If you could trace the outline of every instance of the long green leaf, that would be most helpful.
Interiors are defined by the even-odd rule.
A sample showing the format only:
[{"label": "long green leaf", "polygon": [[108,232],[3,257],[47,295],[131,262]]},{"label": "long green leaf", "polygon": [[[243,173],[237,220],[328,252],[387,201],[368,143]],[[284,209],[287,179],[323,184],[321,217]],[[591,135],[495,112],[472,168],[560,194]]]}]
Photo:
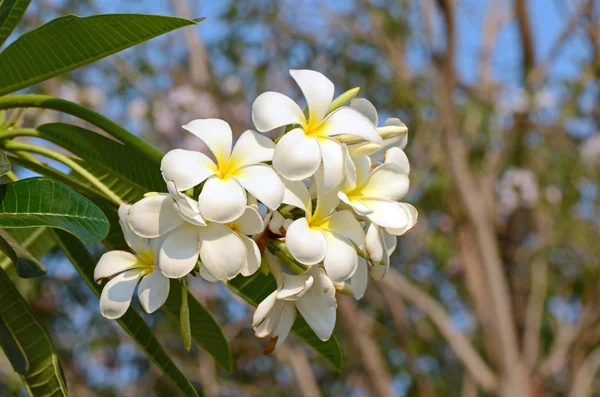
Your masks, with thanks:
[{"label": "long green leaf", "polygon": [[6,48],[0,55],[0,96],[32,85],[90,63],[160,35],[185,26],[195,25],[201,21],[166,16],[130,14],[106,14],[82,18],[72,15],[57,18],[22,36]]},{"label": "long green leaf", "polygon": [[[38,228],[11,229],[5,230],[24,250],[26,250],[29,256],[38,259],[53,249],[56,245],[55,240],[49,229],[42,227]],[[0,253],[0,267],[6,270],[10,260],[6,255]]]},{"label": "long green leaf", "polygon": [[[229,287],[250,304],[256,306],[277,288],[276,281],[271,275],[267,276],[259,271],[249,278],[239,276],[227,283]],[[298,337],[318,352],[338,370],[342,368],[343,362],[343,357],[341,349],[337,339],[333,336],[327,341],[323,342],[313,332],[301,315],[298,315],[296,320],[292,328],[292,332]]]},{"label": "long green leaf", "polygon": [[0,176],[2,176],[9,172],[11,170],[11,166],[6,154],[4,152],[0,151]]},{"label": "long green leaf", "polygon": [[0,267],[0,316],[26,358],[27,370],[22,377],[30,396],[35,397],[41,396],[48,397],[67,397],[67,389],[55,349],[49,334],[42,324],[36,319],[23,298],[12,283],[4,270]]},{"label": "long green leaf", "polygon": [[144,192],[151,191],[166,191],[165,183],[158,167],[134,150],[112,139],[107,138],[97,133],[84,128],[63,123],[52,123],[42,125],[37,128],[41,138],[51,141],[106,172],[111,172],[120,180]]},{"label": "long green leaf", "polygon": [[0,48],[10,35],[24,14],[31,0],[5,0],[0,2]]},{"label": "long green leaf", "polygon": [[2,317],[0,315],[0,347],[5,353],[15,372],[19,373],[21,375],[25,375],[28,369],[29,364],[25,353],[14,335],[5,323]]},{"label": "long green leaf", "polygon": [[47,272],[46,268],[33,256],[29,254],[27,250],[20,245],[9,233],[4,230],[0,229],[0,249],[5,255],[9,257],[12,262],[16,267],[16,273],[23,278],[29,278],[42,276]]},{"label": "long green leaf", "polygon": [[[198,396],[198,394],[192,385],[186,377],[176,366],[154,335],[152,330],[139,314],[133,308],[129,308],[125,314],[118,321],[121,326],[134,340],[138,345],[166,376],[169,377],[186,396]],[[71,235],[60,230],[54,231],[57,240],[61,248],[69,259],[80,275],[96,296],[100,296],[101,288],[94,281],[93,275],[95,264],[94,258],[80,241]]]},{"label": "long green leaf", "polygon": [[40,177],[21,180],[0,186],[0,226],[7,228],[19,228],[24,227],[47,226],[66,230],[76,235],[84,241],[95,242],[102,240],[109,232],[109,223],[107,218],[97,206],[85,197],[61,183],[46,177]]}]

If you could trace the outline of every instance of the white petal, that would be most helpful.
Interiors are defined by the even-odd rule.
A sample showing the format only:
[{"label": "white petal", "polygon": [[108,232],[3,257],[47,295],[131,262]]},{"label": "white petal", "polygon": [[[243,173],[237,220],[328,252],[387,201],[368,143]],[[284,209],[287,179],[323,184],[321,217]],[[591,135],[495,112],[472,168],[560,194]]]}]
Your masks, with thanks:
[{"label": "white petal", "polygon": [[[402,234],[409,230],[416,222],[416,217],[413,218],[413,213],[410,207],[406,207],[404,203],[399,203],[394,201],[373,199],[363,199],[363,202],[374,211],[366,217],[379,226],[396,230],[393,234],[397,235],[396,232]],[[412,226],[408,227],[413,221]]]},{"label": "white petal", "polygon": [[[398,147],[402,142],[402,136],[397,136],[391,138],[385,139],[379,146],[376,150],[371,150],[364,153],[363,155],[368,155],[371,159],[373,163],[384,163],[384,155],[386,151],[393,147]],[[358,149],[353,152],[355,152],[360,149]],[[361,145],[360,143],[356,145]]]},{"label": "white petal", "polygon": [[362,157],[352,158],[355,166],[356,172],[357,185],[363,184],[368,178],[371,172],[371,164],[372,166],[371,159],[367,156],[360,156]]},{"label": "white petal", "polygon": [[167,181],[167,187],[169,192],[175,203],[174,207],[178,215],[190,223],[199,226],[206,226],[206,222],[202,217],[199,211],[198,202],[189,197],[178,190],[177,187],[173,181]]},{"label": "white petal", "polygon": [[282,94],[274,92],[265,92],[255,99],[252,108],[252,116],[253,122],[259,132],[265,132],[285,125],[296,124],[302,124],[306,122],[306,119],[301,108],[290,98]]},{"label": "white petal", "polygon": [[390,227],[386,227],[386,231],[390,234],[395,236],[399,236],[404,234],[408,231],[412,229],[416,224],[418,219],[418,213],[417,209],[413,206],[409,204],[405,203],[396,203],[399,208],[403,211],[406,218],[406,224],[402,227],[398,228]]},{"label": "white petal", "polygon": [[397,246],[397,236],[395,235],[389,234],[385,229],[382,233],[388,257],[391,257]]},{"label": "white petal", "polygon": [[239,236],[227,226],[213,223],[203,228],[199,228],[200,242],[200,256],[202,263],[213,277],[220,281],[225,281],[233,278],[239,274],[246,260],[247,255],[246,246],[240,236]]},{"label": "white petal", "polygon": [[143,308],[147,313],[151,314],[161,307],[166,301],[169,294],[170,286],[170,280],[162,274],[159,268],[155,266],[154,270],[149,274],[143,277],[139,284],[138,291],[138,297]]},{"label": "white petal", "polygon": [[97,283],[114,275],[130,269],[136,266],[137,262],[137,257],[130,252],[122,251],[109,251],[102,255],[94,270],[94,279]]},{"label": "white petal", "polygon": [[366,247],[367,253],[374,265],[381,265],[385,260],[388,256],[384,240],[380,229],[375,224],[371,223],[367,228],[366,239]]},{"label": "white petal", "polygon": [[291,301],[295,301],[305,295],[314,283],[314,277],[309,273],[308,272],[298,275],[294,275],[283,273],[283,280],[282,285],[278,292],[277,299]]},{"label": "white petal", "polygon": [[290,74],[294,79],[301,89],[306,100],[309,111],[310,118],[318,122],[324,118],[332,101],[334,93],[334,85],[329,79],[319,72],[311,70],[290,70]]},{"label": "white petal", "polygon": [[358,265],[358,255],[354,247],[349,240],[339,234],[328,232],[324,232],[327,244],[327,252],[323,262],[327,274],[333,282],[343,282],[350,278],[355,272]]},{"label": "white petal", "polygon": [[212,276],[205,266],[201,265],[199,269],[199,275],[207,281],[212,283],[216,283],[220,281],[218,280]]},{"label": "white petal", "polygon": [[248,206],[241,217],[232,222],[230,225],[240,233],[244,235],[253,235],[262,232],[264,229],[264,225],[263,220],[257,208]]},{"label": "white petal", "polygon": [[[396,118],[388,118],[384,124],[384,127],[388,127],[391,126],[396,127],[404,131],[408,131],[406,126],[400,119]],[[406,147],[408,138],[408,134],[409,133],[405,132],[395,136],[400,138],[401,139],[397,142],[397,146],[401,149],[403,149]]]},{"label": "white petal", "polygon": [[259,304],[253,316],[252,326],[257,337],[262,338],[268,336],[273,330],[279,320],[283,307],[283,302],[276,299],[277,291],[274,291]]},{"label": "white petal", "polygon": [[295,321],[296,317],[296,309],[293,303],[283,301],[282,304],[282,310],[277,323],[272,331],[272,337],[277,337],[277,340],[272,350],[269,350],[269,345],[265,350],[264,354],[270,354],[275,351],[283,344],[287,337]]},{"label": "white petal", "polygon": [[327,223],[322,227],[341,235],[347,238],[353,242],[358,246],[364,245],[365,238],[365,234],[363,229],[353,214],[349,211],[344,210],[333,214],[327,219]]},{"label": "white petal", "polygon": [[399,200],[405,196],[409,188],[409,178],[399,166],[391,163],[387,163],[377,167],[370,175],[361,187],[361,192],[363,196],[371,198],[384,199],[395,201]]},{"label": "white petal", "polygon": [[132,230],[141,237],[150,238],[154,238],[164,234],[174,229],[184,223],[184,220],[175,212],[173,199],[168,195],[159,194],[144,198],[131,206],[128,215],[128,223]]},{"label": "white petal", "polygon": [[320,262],[324,259],[327,249],[325,238],[320,231],[311,229],[308,224],[306,218],[300,218],[292,223],[288,229],[286,235],[286,246],[295,259],[304,264],[309,265],[313,265]]},{"label": "white petal", "polygon": [[339,200],[336,190],[326,191],[325,188],[325,178],[323,170],[321,166],[314,175],[314,185],[316,188],[317,199],[315,211],[313,215],[311,223],[318,222],[324,219],[331,214],[332,211],[337,207]]},{"label": "white petal", "polygon": [[350,102],[350,107],[357,110],[362,114],[369,119],[374,126],[378,126],[378,114],[376,109],[372,103],[366,99],[362,98],[353,98]]},{"label": "white petal", "polygon": [[107,283],[103,289],[100,298],[100,313],[105,317],[109,319],[116,319],[121,317],[128,309],[136,286],[140,278],[144,274],[138,269],[129,270],[116,276]]},{"label": "white petal", "polygon": [[219,119],[196,119],[182,127],[187,130],[202,140],[211,151],[220,167],[224,166],[227,162],[229,160],[232,148],[232,133],[231,128],[227,122]]},{"label": "white petal", "polygon": [[295,302],[297,309],[317,336],[324,341],[329,339],[335,326],[337,303],[335,297],[335,288],[332,282],[325,274],[321,268],[315,267],[313,274],[315,280],[312,287],[302,298]]},{"label": "white petal", "polygon": [[191,272],[195,267],[198,260],[198,227],[186,224],[173,231],[165,240],[159,252],[159,265],[162,272],[166,277],[173,278],[180,278]]},{"label": "white petal", "polygon": [[286,179],[282,179],[284,186],[284,192],[283,203],[302,209],[309,214],[312,211],[310,194],[305,184],[301,181],[291,181]]},{"label": "white petal", "polygon": [[389,270],[389,261],[387,261],[387,263],[383,265],[374,265],[370,270],[370,276],[373,281],[377,282],[381,280]]},{"label": "white petal", "polygon": [[144,252],[150,250],[149,239],[139,236],[133,231],[129,225],[128,220],[128,215],[131,205],[123,203],[119,207],[118,211],[119,221],[125,240],[127,244],[134,252],[139,253]]},{"label": "white petal", "polygon": [[354,212],[361,216],[365,216],[372,213],[374,211],[365,205],[361,200],[354,198],[350,199],[344,192],[338,192],[338,198],[343,202],[352,208]]},{"label": "white petal", "polygon": [[408,175],[410,172],[410,166],[409,161],[404,151],[398,147],[392,147],[386,151],[384,155],[385,163],[392,163],[397,165]]},{"label": "white petal", "polygon": [[247,258],[240,271],[243,276],[249,276],[255,273],[259,269],[261,261],[261,257],[259,248],[254,240],[246,236],[240,236],[245,244],[247,253]]},{"label": "white petal", "polygon": [[322,158],[324,171],[324,184],[325,192],[328,192],[340,185],[344,177],[345,171],[345,162],[343,149],[342,145],[333,139],[321,139],[319,142]]},{"label": "white petal", "polygon": [[294,181],[300,181],[313,175],[318,168],[321,162],[321,153],[317,139],[313,137],[309,137],[304,134],[303,130],[296,128],[285,134],[277,144],[273,157],[273,166],[278,173],[287,179]]},{"label": "white petal", "polygon": [[257,133],[251,130],[247,130],[238,139],[231,155],[231,161],[235,164],[236,168],[273,160],[272,159],[275,148],[275,143],[265,136]]},{"label": "white petal", "polygon": [[352,189],[356,186],[357,181],[356,176],[356,169],[351,157],[349,151],[348,147],[346,145],[342,145],[344,158],[344,173],[343,190],[347,190]]},{"label": "white petal", "polygon": [[360,257],[359,258],[358,266],[355,273],[351,278],[350,282],[355,299],[361,299],[364,295],[368,283],[369,273],[369,267],[366,260]]},{"label": "white petal", "polygon": [[245,191],[236,179],[230,177],[225,179],[221,179],[217,177],[211,177],[206,181],[198,198],[198,205],[203,218],[210,221],[221,223],[225,223],[233,221],[241,216],[246,208],[247,198]]},{"label": "white petal", "polygon": [[275,211],[275,212],[270,213],[271,216],[268,224],[269,230],[273,233],[277,235],[284,235],[286,230],[284,229],[282,232],[282,228],[284,228],[285,219],[279,212]]},{"label": "white petal", "polygon": [[357,136],[367,141],[376,142],[381,142],[382,140],[373,124],[363,115],[354,109],[347,107],[342,107],[330,114],[325,120],[326,126],[326,132],[328,136],[333,136],[343,134],[347,134]]},{"label": "white petal", "polygon": [[266,205],[269,209],[273,210],[277,209],[282,202],[284,194],[284,185],[280,178],[277,174],[270,166],[262,164],[247,166],[237,170],[234,176],[243,187],[254,197]]},{"label": "white petal", "polygon": [[349,144],[348,149],[349,153],[352,158],[364,156],[369,156],[372,158],[377,159],[382,158],[383,154],[382,155],[381,146],[386,143],[385,142],[381,144],[373,142],[361,142],[354,144]]},{"label": "white petal", "polygon": [[163,158],[161,162],[161,170],[163,177],[166,182],[170,181],[174,181],[180,191],[184,191],[199,184],[217,171],[217,166],[211,159],[204,154],[199,152],[180,149],[175,149],[168,152]]}]

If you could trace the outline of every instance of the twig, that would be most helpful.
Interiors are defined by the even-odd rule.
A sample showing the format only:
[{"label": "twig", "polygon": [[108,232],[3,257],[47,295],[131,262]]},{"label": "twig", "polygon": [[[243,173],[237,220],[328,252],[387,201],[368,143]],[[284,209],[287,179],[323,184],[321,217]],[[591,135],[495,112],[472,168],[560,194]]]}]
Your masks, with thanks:
[{"label": "twig", "polygon": [[597,372],[600,367],[600,347],[597,347],[589,354],[577,372],[572,388],[568,396],[571,397],[587,397],[592,395],[592,387]]},{"label": "twig", "polygon": [[528,304],[526,313],[525,332],[523,344],[524,358],[525,364],[531,371],[536,364],[539,356],[540,346],[540,331],[542,323],[548,279],[548,263],[544,260],[538,260],[533,263],[531,272],[532,282],[530,298]]}]

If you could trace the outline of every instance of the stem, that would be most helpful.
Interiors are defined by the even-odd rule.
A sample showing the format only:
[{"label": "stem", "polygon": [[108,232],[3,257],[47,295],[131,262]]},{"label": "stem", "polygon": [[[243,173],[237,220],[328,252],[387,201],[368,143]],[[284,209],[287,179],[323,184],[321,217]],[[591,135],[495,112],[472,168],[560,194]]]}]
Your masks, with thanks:
[{"label": "stem", "polygon": [[90,123],[102,129],[126,145],[136,149],[150,159],[158,164],[162,160],[163,153],[107,118],[87,108],[75,103],[62,99],[44,95],[32,94],[20,94],[0,97],[0,109],[21,108],[27,108],[31,107],[49,109],[59,111],[77,117]]},{"label": "stem", "polygon": [[285,245],[285,243],[279,240],[271,240],[269,243],[270,251],[281,260],[285,263],[290,270],[296,274],[303,274],[306,270],[303,265],[298,264],[288,251]]},{"label": "stem", "polygon": [[11,170],[12,171],[8,171],[4,176],[10,180],[11,182],[15,182],[19,180],[18,176]]},{"label": "stem", "polygon": [[39,132],[35,129],[22,128],[18,128],[16,129],[11,129],[0,132],[0,140],[10,139],[23,136],[38,137],[40,136]]},{"label": "stem", "polygon": [[41,154],[42,155],[51,158],[64,164],[69,167],[74,171],[78,173],[108,197],[112,201],[117,205],[121,205],[123,202],[119,196],[118,196],[92,174],[67,156],[61,154],[49,149],[29,144],[19,142],[7,141],[0,144],[9,151],[23,151]]},{"label": "stem", "polygon": [[188,287],[187,278],[183,277],[181,280],[181,294],[180,321],[180,329],[182,341],[184,347],[187,352],[189,352],[191,348],[191,332],[189,311],[188,300]]}]

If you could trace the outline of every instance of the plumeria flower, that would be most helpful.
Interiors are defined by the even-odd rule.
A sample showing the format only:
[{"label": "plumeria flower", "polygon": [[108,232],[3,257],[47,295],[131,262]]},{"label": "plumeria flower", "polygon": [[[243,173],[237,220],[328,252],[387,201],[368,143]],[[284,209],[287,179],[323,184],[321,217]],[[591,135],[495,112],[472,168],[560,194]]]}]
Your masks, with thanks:
[{"label": "plumeria flower", "polygon": [[127,213],[130,206],[123,203],[119,208],[119,221],[126,241],[132,252],[115,250],[105,253],[100,259],[94,271],[94,278],[97,283],[110,279],[103,289],[100,298],[100,311],[103,316],[110,319],[120,318],[128,310],[136,286],[138,286],[138,295],[142,308],[148,313],[152,313],[162,306],[168,297],[170,286],[169,280],[161,271],[157,264],[158,254],[163,239],[146,239],[134,234],[127,222]]},{"label": "plumeria flower", "polygon": [[163,273],[169,278],[179,278],[185,276],[194,269],[199,259],[202,261],[201,274],[211,281],[226,281],[240,274],[251,275],[257,270],[260,264],[260,253],[254,241],[246,236],[261,232],[264,228],[262,219],[255,206],[247,206],[240,217],[229,223],[223,224],[207,221],[202,225],[194,208],[199,208],[196,201],[182,194],[174,201],[173,182],[169,183],[170,194],[158,194],[147,197],[132,205],[128,214],[129,225],[136,234],[146,238],[154,238],[166,236],[159,252],[159,265]]},{"label": "plumeria flower", "polygon": [[[335,325],[337,304],[335,296],[335,287],[322,268],[315,266],[304,273],[299,275],[292,275],[280,272],[277,276],[278,288],[259,304],[254,314],[252,323],[256,336],[260,338],[272,336],[264,352],[266,354],[272,354],[286,339],[296,318],[297,309],[320,340],[326,341],[330,338]],[[268,261],[277,260],[268,250],[265,254]]]},{"label": "plumeria flower", "polygon": [[[401,235],[400,231],[396,231],[400,234],[394,235],[390,234],[383,228],[382,228],[372,223],[367,226],[366,239],[366,248],[367,254],[373,266],[370,268],[370,276],[376,282],[381,280],[385,275],[389,269],[391,256],[395,250],[397,245],[397,235]],[[407,227],[404,232],[408,231]]]},{"label": "plumeria flower", "polygon": [[302,182],[287,182],[284,203],[293,205],[304,210],[305,216],[294,221],[287,229],[285,240],[288,250],[297,261],[306,265],[315,265],[322,262],[329,278],[334,282],[343,282],[353,275],[358,265],[358,256],[356,248],[364,245],[365,237],[364,231],[350,210],[332,213],[339,201],[335,191],[325,193],[323,183],[323,169],[319,168],[314,178],[316,184],[317,198],[316,208],[313,213],[309,192]]},{"label": "plumeria flower", "polygon": [[280,175],[292,181],[302,180],[314,175],[322,162],[325,172],[325,180],[324,185],[327,192],[341,183],[344,173],[345,146],[341,144],[334,138],[338,135],[345,134],[355,136],[367,141],[379,142],[383,139],[378,135],[374,125],[361,113],[349,107],[342,107],[328,114],[334,93],[334,85],[330,80],[319,72],[308,70],[291,70],[290,74],[302,91],[306,100],[308,109],[308,118],[299,105],[285,95],[274,92],[265,92],[256,99],[253,105],[252,115],[255,126],[261,133],[286,125],[295,125],[299,126],[284,135],[278,143],[273,154],[273,166]]},{"label": "plumeria flower", "polygon": [[269,165],[262,163],[272,160],[275,144],[268,138],[250,130],[243,132],[232,151],[232,130],[227,122],[217,119],[198,119],[182,127],[202,140],[210,150],[216,162],[203,153],[179,149],[172,150],[165,155],[161,164],[161,171],[166,182],[173,181],[181,193],[204,182],[198,201],[198,209],[203,218],[211,222],[228,223],[240,217],[246,209],[247,198],[246,191],[274,211],[281,203],[283,195],[283,185],[279,177]]},{"label": "plumeria flower", "polygon": [[339,199],[357,214],[366,218],[378,226],[396,229],[401,229],[414,226],[416,219],[416,211],[411,204],[397,202],[407,194],[409,186],[409,180],[407,172],[407,165],[402,161],[401,148],[391,148],[386,153],[386,162],[371,171],[371,160],[368,156],[364,156],[352,159],[355,178],[349,177],[343,184],[342,191],[338,192]]}]

